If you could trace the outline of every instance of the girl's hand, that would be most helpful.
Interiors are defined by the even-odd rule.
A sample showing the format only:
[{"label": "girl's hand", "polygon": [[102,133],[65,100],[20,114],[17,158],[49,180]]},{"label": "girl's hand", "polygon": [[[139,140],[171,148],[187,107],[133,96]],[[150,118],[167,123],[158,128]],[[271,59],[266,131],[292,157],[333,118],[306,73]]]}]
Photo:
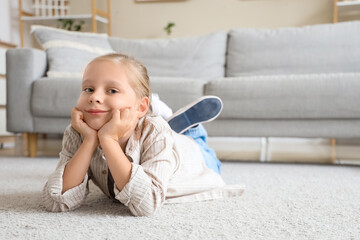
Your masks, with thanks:
[{"label": "girl's hand", "polygon": [[116,141],[127,136],[131,135],[131,133],[138,120],[136,111],[133,108],[129,107],[131,108],[127,108],[119,110],[114,110],[112,113],[112,117],[109,122],[107,122],[104,126],[99,129],[98,134],[99,139],[107,137],[112,139]]},{"label": "girl's hand", "polygon": [[85,123],[84,119],[83,112],[76,107],[73,107],[71,113],[71,126],[77,131],[85,138],[83,139],[93,139],[97,141],[97,131],[91,128]]}]

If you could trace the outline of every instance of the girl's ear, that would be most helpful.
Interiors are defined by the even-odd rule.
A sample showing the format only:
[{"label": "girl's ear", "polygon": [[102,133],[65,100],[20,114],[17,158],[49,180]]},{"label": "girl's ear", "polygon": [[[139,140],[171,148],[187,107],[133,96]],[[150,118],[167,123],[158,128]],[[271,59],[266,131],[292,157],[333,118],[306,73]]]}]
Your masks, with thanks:
[{"label": "girl's ear", "polygon": [[149,107],[149,98],[147,97],[143,97],[139,102],[138,108],[137,110],[138,112],[137,117],[140,118],[146,115],[147,112]]}]

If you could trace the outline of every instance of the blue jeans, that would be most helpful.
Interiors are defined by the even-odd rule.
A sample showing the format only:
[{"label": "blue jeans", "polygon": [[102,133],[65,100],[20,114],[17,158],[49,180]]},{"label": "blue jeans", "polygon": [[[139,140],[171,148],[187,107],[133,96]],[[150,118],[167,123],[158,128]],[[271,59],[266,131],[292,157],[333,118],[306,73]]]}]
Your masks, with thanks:
[{"label": "blue jeans", "polygon": [[183,134],[188,136],[194,139],[200,147],[206,166],[211,169],[220,175],[221,168],[221,164],[220,160],[216,157],[216,154],[214,150],[210,148],[207,144],[207,133],[204,127],[200,124],[197,126],[189,129],[183,133]]}]

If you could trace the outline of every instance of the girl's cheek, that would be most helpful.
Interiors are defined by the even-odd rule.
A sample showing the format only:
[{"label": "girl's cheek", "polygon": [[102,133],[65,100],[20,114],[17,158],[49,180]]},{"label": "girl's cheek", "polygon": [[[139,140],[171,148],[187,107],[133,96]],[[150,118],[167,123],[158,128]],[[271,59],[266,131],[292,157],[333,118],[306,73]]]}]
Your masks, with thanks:
[{"label": "girl's cheek", "polygon": [[80,95],[80,97],[77,102],[77,104],[78,108],[82,108],[84,105],[84,100]]}]

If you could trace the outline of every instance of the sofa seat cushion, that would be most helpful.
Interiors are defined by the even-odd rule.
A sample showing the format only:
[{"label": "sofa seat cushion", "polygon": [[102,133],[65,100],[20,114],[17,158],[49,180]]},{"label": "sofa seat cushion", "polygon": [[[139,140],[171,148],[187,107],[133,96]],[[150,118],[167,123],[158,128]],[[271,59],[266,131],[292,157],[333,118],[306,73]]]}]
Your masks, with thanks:
[{"label": "sofa seat cushion", "polygon": [[[31,108],[32,114],[36,117],[70,117],[72,107],[76,106],[78,98],[81,92],[81,79],[77,78],[43,78],[36,80],[33,84],[33,88],[31,100]],[[150,79],[152,92],[159,94],[161,100],[170,106],[174,110],[175,110],[196,99],[202,96],[205,82],[196,79],[184,78],[160,77],[153,77]]]},{"label": "sofa seat cushion", "polygon": [[280,137],[303,138],[360,138],[360,119],[255,119],[217,119],[217,120],[204,124],[210,137],[216,136],[231,137]]},{"label": "sofa seat cushion", "polygon": [[231,77],[257,75],[273,75],[296,74],[321,73],[352,72],[357,72],[360,64],[360,21],[353,21],[334,24],[326,24],[302,27],[271,29],[232,29],[229,34],[226,77]]},{"label": "sofa seat cushion", "polygon": [[205,87],[205,94],[210,95],[217,95],[223,100],[224,106],[223,110],[219,118],[228,119],[335,119],[356,119],[360,118],[360,96],[359,92],[360,86],[360,73],[339,73],[335,74],[319,74],[297,75],[266,76],[225,78],[209,82]]},{"label": "sofa seat cushion", "polygon": [[225,76],[225,59],[227,39],[227,32],[221,31],[200,36],[168,39],[126,39],[110,37],[109,41],[115,51],[133,56],[142,62],[147,68],[150,76],[180,77],[191,78],[206,79],[204,80],[214,79]]}]

